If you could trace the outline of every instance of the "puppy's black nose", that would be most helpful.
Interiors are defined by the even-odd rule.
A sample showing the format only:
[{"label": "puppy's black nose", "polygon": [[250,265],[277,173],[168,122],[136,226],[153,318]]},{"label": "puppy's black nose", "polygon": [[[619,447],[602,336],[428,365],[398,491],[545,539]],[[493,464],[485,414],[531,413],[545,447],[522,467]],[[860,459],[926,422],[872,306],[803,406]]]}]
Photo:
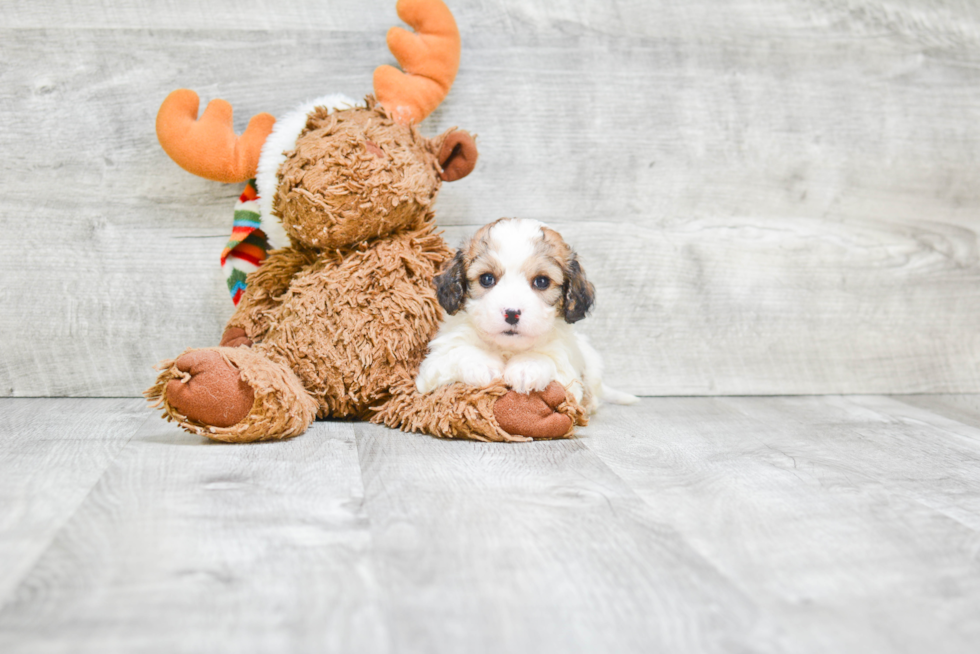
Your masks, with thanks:
[{"label": "puppy's black nose", "polygon": [[508,324],[512,325],[516,325],[519,321],[519,317],[521,314],[520,310],[509,309],[505,309],[504,312],[505,316],[505,320]]}]

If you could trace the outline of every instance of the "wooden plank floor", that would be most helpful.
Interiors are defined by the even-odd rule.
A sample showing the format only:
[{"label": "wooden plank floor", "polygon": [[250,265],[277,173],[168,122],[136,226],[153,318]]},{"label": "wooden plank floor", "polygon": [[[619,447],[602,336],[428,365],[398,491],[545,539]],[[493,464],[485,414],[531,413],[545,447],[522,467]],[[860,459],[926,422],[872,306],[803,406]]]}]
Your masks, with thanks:
[{"label": "wooden plank floor", "polygon": [[0,651],[5,652],[698,652],[974,652],[980,639],[980,398],[961,396],[710,397],[645,399],[635,407],[608,407],[573,441],[512,445],[443,441],[358,423],[317,423],[304,437],[280,443],[233,446],[205,442],[157,419],[136,399],[0,399]]}]

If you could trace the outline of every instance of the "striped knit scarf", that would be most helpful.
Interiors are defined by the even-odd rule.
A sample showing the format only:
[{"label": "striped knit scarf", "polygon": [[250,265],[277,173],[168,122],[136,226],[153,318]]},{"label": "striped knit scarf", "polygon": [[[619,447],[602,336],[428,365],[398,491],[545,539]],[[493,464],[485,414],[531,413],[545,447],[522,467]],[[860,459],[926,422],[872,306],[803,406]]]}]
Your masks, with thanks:
[{"label": "striped knit scarf", "polygon": [[255,180],[253,179],[248,182],[235,207],[232,234],[221,255],[221,262],[233,303],[237,306],[246,287],[246,276],[257,269],[266,258],[269,248],[267,236],[261,228],[261,217]]}]

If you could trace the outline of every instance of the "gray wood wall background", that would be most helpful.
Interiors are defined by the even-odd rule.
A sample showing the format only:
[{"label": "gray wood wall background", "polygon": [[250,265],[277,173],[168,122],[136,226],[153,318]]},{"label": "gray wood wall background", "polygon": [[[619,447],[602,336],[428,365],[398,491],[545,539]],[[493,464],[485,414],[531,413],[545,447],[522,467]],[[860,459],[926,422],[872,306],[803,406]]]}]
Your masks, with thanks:
[{"label": "gray wood wall background", "polygon": [[[442,191],[437,215],[452,242],[499,216],[521,215],[552,222],[576,247],[598,290],[598,311],[581,325],[605,354],[610,383],[639,394],[720,394],[980,392],[980,266],[976,236],[980,223],[980,2],[954,0],[449,0],[463,35],[463,61],[454,89],[424,128],[430,135],[456,125],[478,133],[482,159],[474,175]],[[240,187],[203,181],[178,169],[155,143],[156,108],[170,90],[184,86],[233,103],[239,130],[256,111],[278,114],[323,92],[369,93],[372,68],[393,60],[383,43],[386,28],[398,23],[393,0],[323,0],[316,2],[129,0],[81,3],[67,0],[3,0],[0,17],[0,396],[131,396],[151,383],[153,363],[191,346],[214,344],[232,309],[217,262]]]}]

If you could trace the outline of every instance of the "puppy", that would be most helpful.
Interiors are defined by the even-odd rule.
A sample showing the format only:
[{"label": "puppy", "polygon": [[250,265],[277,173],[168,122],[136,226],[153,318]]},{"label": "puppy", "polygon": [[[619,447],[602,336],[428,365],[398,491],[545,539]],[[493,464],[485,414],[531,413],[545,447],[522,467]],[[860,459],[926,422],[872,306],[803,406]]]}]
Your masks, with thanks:
[{"label": "puppy", "polygon": [[542,390],[555,380],[567,388],[587,411],[595,410],[600,399],[620,404],[634,403],[638,398],[612,389],[602,384],[602,360],[583,335],[575,333],[572,325],[586,316],[594,302],[594,290],[573,252],[558,233],[536,220],[503,218],[481,228],[467,245],[459,250],[447,268],[435,278],[438,300],[448,315],[430,344],[428,355],[421,364],[416,385],[421,394],[458,381],[475,386],[485,386],[500,378],[519,394]]}]

